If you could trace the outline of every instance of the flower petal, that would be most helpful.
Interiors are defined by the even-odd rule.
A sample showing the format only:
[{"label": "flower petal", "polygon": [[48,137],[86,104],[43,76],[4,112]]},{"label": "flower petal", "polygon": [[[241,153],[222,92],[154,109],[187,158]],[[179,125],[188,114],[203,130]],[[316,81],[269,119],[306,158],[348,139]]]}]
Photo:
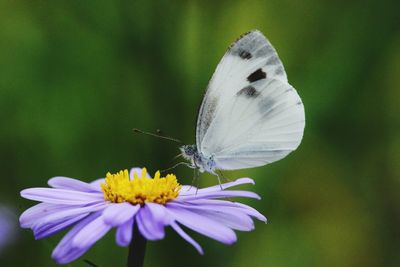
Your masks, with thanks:
[{"label": "flower petal", "polygon": [[48,182],[49,186],[59,189],[66,189],[79,191],[84,192],[95,192],[97,191],[94,186],[88,183],[75,179],[66,177],[60,177],[55,177],[51,178]]},{"label": "flower petal", "polygon": [[255,209],[247,205],[237,202],[228,201],[224,200],[204,199],[200,199],[196,200],[182,202],[176,201],[170,202],[170,204],[187,205],[191,205],[190,207],[198,206],[202,209],[218,210],[222,210],[228,207],[229,208],[235,208],[246,213],[248,215],[256,218],[261,221],[265,222],[267,221],[266,217],[259,212]]},{"label": "flower petal", "polygon": [[81,220],[86,217],[90,213],[84,213],[86,214],[81,214],[68,219],[58,220],[58,221],[47,224],[40,227],[36,227],[33,229],[35,238],[37,240],[50,236],[70,226],[76,222]]},{"label": "flower petal", "polygon": [[84,254],[90,247],[84,248],[79,248],[72,246],[72,240],[78,232],[82,230],[85,226],[100,216],[102,214],[99,212],[90,215],[75,225],[63,238],[52,252],[52,258],[59,264],[65,264],[70,262],[74,260]]},{"label": "flower petal", "polygon": [[[161,209],[164,208],[162,205],[156,204],[151,203],[146,203],[144,207],[140,209],[139,213],[136,217],[136,221],[138,225],[138,229],[145,238],[149,240],[158,240],[164,238],[165,234],[164,228],[166,217],[166,212],[164,212],[165,215],[162,217],[158,216],[162,213]],[[161,208],[150,207],[150,204],[157,205],[161,207]]]},{"label": "flower petal", "polygon": [[97,202],[104,202],[104,198],[103,194],[97,193],[80,192],[78,191],[62,189],[46,188],[32,188],[26,189],[21,191],[21,196],[27,199],[48,203],[70,205],[82,205],[89,204]]},{"label": "flower petal", "polygon": [[151,212],[153,220],[162,222],[164,226],[169,224],[169,219],[165,206],[164,206],[160,204],[148,202],[148,203],[145,204],[145,207],[149,209]]},{"label": "flower petal", "polygon": [[243,213],[236,212],[234,213],[223,212],[219,212],[203,210],[204,211],[197,211],[199,214],[207,217],[213,220],[215,220],[228,227],[235,230],[246,231],[250,231],[254,229],[254,225],[253,221],[247,214]]},{"label": "flower petal", "polygon": [[48,214],[60,209],[61,208],[65,206],[61,205],[45,203],[40,203],[28,209],[24,212],[21,215],[19,219],[21,227],[24,228],[30,228],[38,219],[42,218]]},{"label": "flower petal", "polygon": [[104,210],[103,214],[103,218],[105,223],[111,226],[119,226],[123,224],[129,220],[137,213],[140,208],[140,205],[133,205],[129,203],[125,202],[123,203],[113,203],[109,205],[107,209]]},{"label": "flower petal", "polygon": [[89,183],[91,184],[96,191],[102,192],[101,189],[101,184],[105,182],[105,178],[101,178],[97,179]]},{"label": "flower petal", "polygon": [[227,206],[222,207],[220,206],[213,206],[209,205],[207,206],[183,204],[171,203],[168,205],[178,207],[185,208],[201,215],[209,218],[209,219],[217,221],[226,226],[233,229],[243,231],[249,231],[254,229],[254,225],[253,221],[250,216],[245,213],[242,208]]},{"label": "flower petal", "polygon": [[104,223],[102,216],[100,216],[89,223],[78,232],[72,240],[72,246],[74,247],[83,249],[91,247],[95,242],[101,238],[111,229],[110,225]]},{"label": "flower petal", "polygon": [[225,190],[223,191],[219,190],[221,191],[207,192],[203,193],[199,193],[192,195],[186,195],[180,196],[176,199],[186,201],[200,199],[218,198],[235,197],[244,197],[248,198],[261,199],[260,196],[253,192],[248,191],[236,190]]},{"label": "flower petal", "polygon": [[58,210],[55,210],[51,212],[39,219],[33,224],[32,228],[41,227],[45,225],[50,223],[51,224],[57,221],[62,220],[68,219],[68,218],[81,215],[81,214],[95,212],[99,210],[102,210],[110,204],[107,203],[97,203],[97,204],[85,206],[68,206],[66,207],[64,206]]},{"label": "flower petal", "polygon": [[167,209],[171,216],[172,217],[182,224],[193,230],[223,243],[227,244],[231,244],[235,242],[237,238],[233,230],[225,226],[218,222],[196,213],[188,210],[167,204]]},{"label": "flower petal", "polygon": [[130,244],[132,237],[132,232],[133,228],[134,220],[132,217],[131,219],[118,227],[116,233],[116,243],[120,246],[127,246]]},{"label": "flower petal", "polygon": [[244,211],[249,215],[256,218],[261,221],[265,222],[265,223],[267,222],[267,218],[255,209],[254,208],[242,203],[234,202],[237,206],[243,208]]},{"label": "flower petal", "polygon": [[185,232],[183,230],[177,223],[173,222],[170,226],[184,239],[195,247],[198,252],[202,255],[204,254],[202,249],[200,245]]},{"label": "flower petal", "polygon": [[186,185],[182,186],[180,193],[180,195],[190,195],[194,194],[212,192],[221,191],[221,187],[224,190],[228,188],[244,184],[255,184],[254,180],[250,178],[240,178],[236,180],[231,182],[230,182],[217,185],[201,189],[197,189],[196,187]]}]

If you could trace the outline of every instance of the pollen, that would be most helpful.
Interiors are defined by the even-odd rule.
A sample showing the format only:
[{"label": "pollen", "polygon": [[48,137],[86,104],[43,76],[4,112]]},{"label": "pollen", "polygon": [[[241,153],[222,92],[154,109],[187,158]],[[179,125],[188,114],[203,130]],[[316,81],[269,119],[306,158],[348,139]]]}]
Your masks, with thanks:
[{"label": "pollen", "polygon": [[109,171],[106,175],[105,182],[101,184],[101,189],[104,193],[104,199],[116,203],[128,202],[132,204],[143,204],[147,202],[151,202],[163,204],[178,197],[181,187],[177,180],[176,176],[172,174],[169,174],[164,177],[160,177],[160,171],[156,172],[153,179],[146,177],[147,173],[146,169],[144,167],[140,178],[135,171],[134,178],[130,179],[128,170],[119,171],[118,173],[112,174]]}]

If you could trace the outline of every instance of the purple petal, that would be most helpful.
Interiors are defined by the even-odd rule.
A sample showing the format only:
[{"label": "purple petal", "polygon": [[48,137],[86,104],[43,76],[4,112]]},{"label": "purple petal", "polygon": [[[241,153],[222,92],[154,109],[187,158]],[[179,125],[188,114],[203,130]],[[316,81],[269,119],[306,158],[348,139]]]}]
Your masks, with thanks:
[{"label": "purple petal", "polygon": [[38,219],[42,218],[47,215],[52,213],[54,210],[58,210],[63,207],[65,206],[61,205],[45,203],[40,203],[28,209],[24,212],[21,215],[19,219],[21,227],[24,228],[30,228]]},{"label": "purple petal", "polygon": [[96,188],[92,185],[88,183],[82,182],[82,181],[71,178],[65,177],[52,177],[48,182],[49,186],[59,189],[66,189],[84,192],[97,192]]},{"label": "purple petal", "polygon": [[180,196],[182,196],[196,194],[201,190],[196,187],[192,185],[182,185],[181,189],[179,193]]},{"label": "purple petal", "polygon": [[86,213],[84,214],[78,215],[69,219],[59,220],[59,221],[44,225],[33,229],[35,238],[37,240],[50,236],[64,229],[81,220],[86,217],[90,213]]},{"label": "purple petal", "polygon": [[201,199],[217,198],[236,197],[244,197],[248,198],[261,199],[256,193],[247,191],[237,190],[226,190],[222,191],[208,192],[203,193],[199,193],[192,195],[186,195],[180,196],[176,199],[185,201]]},{"label": "purple petal", "polygon": [[74,260],[84,254],[90,247],[84,248],[78,248],[72,246],[72,240],[78,232],[88,224],[100,216],[102,214],[99,212],[96,213],[92,214],[87,217],[78,223],[66,234],[53,251],[52,258],[59,264],[65,264],[70,262]]},{"label": "purple petal", "polygon": [[100,178],[96,180],[95,180],[90,183],[90,185],[92,185],[94,189],[100,192],[102,192],[101,189],[101,184],[104,183],[105,183],[105,179],[104,178]]},{"label": "purple petal", "polygon": [[254,208],[242,203],[235,202],[235,204],[239,207],[243,208],[244,212],[245,212],[249,215],[256,218],[261,221],[266,222],[267,222],[267,218],[255,209]]},{"label": "purple petal", "polygon": [[[150,207],[150,203],[146,203],[144,207],[140,209],[139,213],[136,217],[136,221],[138,225],[138,228],[144,237],[149,240],[158,240],[164,238],[165,234],[164,227],[166,219],[166,211],[164,217],[159,217],[160,211],[162,209],[153,208],[155,207]],[[158,204],[153,204],[159,206],[163,208],[163,206]],[[157,213],[152,211],[157,209]]]},{"label": "purple petal", "polygon": [[70,205],[82,205],[89,204],[97,202],[104,202],[104,195],[99,193],[92,193],[82,192],[71,190],[60,189],[48,188],[32,188],[26,189],[21,191],[21,196],[27,199],[48,203]]},{"label": "purple petal", "polygon": [[230,208],[235,208],[249,215],[258,219],[259,220],[266,222],[267,220],[264,216],[255,209],[247,205],[241,203],[223,200],[205,199],[198,199],[200,200],[187,201],[183,202],[175,201],[169,203],[173,204],[177,204],[185,206],[190,205],[191,208],[195,206],[197,206],[201,208],[202,209],[208,209],[212,210]]},{"label": "purple petal", "polygon": [[62,252],[61,256],[57,257],[57,256],[52,255],[53,260],[58,264],[66,264],[71,262],[82,256],[90,247],[84,248],[85,249],[68,246],[67,249],[68,249],[67,252]]},{"label": "purple petal", "polygon": [[253,220],[240,208],[236,207],[224,206],[225,207],[218,206],[212,206],[188,205],[173,203],[168,204],[171,206],[185,208],[203,216],[208,217],[209,219],[217,221],[226,226],[233,229],[238,230],[245,231],[249,231],[254,229],[254,225]]},{"label": "purple petal", "polygon": [[184,225],[191,229],[209,237],[226,244],[233,244],[236,240],[236,236],[233,230],[227,227],[216,221],[214,221],[206,217],[191,211],[171,205],[167,204],[168,213],[179,222]]},{"label": "purple petal", "polygon": [[95,212],[99,210],[102,210],[107,207],[108,203],[102,202],[104,203],[93,204],[95,205],[83,206],[66,206],[68,207],[63,206],[58,208],[60,209],[56,210],[51,211],[53,212],[48,212],[47,215],[43,214],[43,217],[39,218],[32,226],[33,230],[36,230],[37,228],[41,228],[48,224],[53,224],[70,218],[84,214]]},{"label": "purple petal", "polygon": [[165,206],[164,206],[160,204],[148,202],[148,203],[145,204],[145,207],[149,209],[151,212],[153,220],[162,222],[164,226],[165,225],[168,225],[170,221]]},{"label": "purple petal", "polygon": [[132,237],[132,231],[134,222],[133,218],[118,227],[116,233],[116,243],[120,246],[125,247],[123,246],[127,246],[130,244]]},{"label": "purple petal", "polygon": [[219,222],[224,225],[236,230],[245,231],[249,231],[254,229],[254,225],[253,221],[247,214],[243,213],[236,212],[234,213],[223,212],[219,212],[203,210],[204,211],[197,211],[199,214],[208,217],[208,218]]},{"label": "purple petal", "polygon": [[115,203],[109,205],[107,209],[104,210],[103,214],[103,218],[105,223],[111,226],[119,226],[123,224],[129,220],[137,213],[140,208],[140,205],[133,205],[129,203],[123,202],[125,203]]},{"label": "purple petal", "polygon": [[111,228],[111,226],[107,224],[105,224],[103,218],[100,216],[89,223],[78,232],[72,240],[72,246],[77,248],[86,249],[90,248],[94,243],[105,235]]},{"label": "purple petal", "polygon": [[[134,173],[135,173],[139,176],[137,177],[142,177],[142,168],[132,168],[130,171],[129,175],[130,179],[133,179],[134,177]],[[149,174],[147,173],[146,172],[146,177],[149,178],[151,178]]]},{"label": "purple petal", "polygon": [[186,195],[190,195],[194,194],[203,193],[214,192],[224,190],[228,188],[244,184],[256,184],[253,182],[255,181],[250,178],[240,178],[236,180],[235,181],[222,184],[209,187],[201,189],[198,189],[195,187],[184,185],[186,186],[182,186],[180,193],[181,196]]},{"label": "purple petal", "polygon": [[183,230],[178,224],[174,222],[173,224],[172,222],[170,226],[184,239],[195,247],[198,252],[202,255],[204,254],[202,249],[200,245],[185,232]]}]

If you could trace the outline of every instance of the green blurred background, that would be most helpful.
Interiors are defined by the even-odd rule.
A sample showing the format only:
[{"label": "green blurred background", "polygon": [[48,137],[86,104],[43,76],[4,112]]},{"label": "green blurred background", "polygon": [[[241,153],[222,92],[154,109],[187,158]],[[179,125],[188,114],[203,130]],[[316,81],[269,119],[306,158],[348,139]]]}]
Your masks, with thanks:
[{"label": "green blurred background", "polygon": [[[19,191],[26,187],[44,186],[50,177],[62,175],[89,181],[115,171],[133,166],[146,166],[151,172],[171,166],[173,157],[178,153],[177,144],[131,133],[133,127],[154,131],[159,128],[166,134],[193,144],[197,110],[209,79],[229,44],[244,32],[256,28],[262,31],[275,46],[286,68],[290,83],[298,90],[306,109],[306,127],[304,139],[298,150],[283,160],[264,167],[225,173],[231,179],[246,176],[255,178],[257,185],[243,188],[256,191],[264,198],[260,201],[245,201],[270,218],[267,225],[257,222],[255,232],[238,233],[238,242],[232,246],[226,246],[191,232],[204,248],[206,256],[202,256],[170,229],[163,241],[149,243],[145,266],[398,266],[400,259],[400,26],[398,1],[321,1],[317,0],[233,1],[10,1],[0,0],[0,150],[1,174],[0,203],[15,212],[13,219],[16,225],[19,214],[35,202],[20,199]],[[55,266],[49,255],[63,234],[35,242],[31,231],[17,228],[11,243],[0,252],[0,266]],[[82,259],[89,259],[101,266],[125,266],[127,249],[117,247],[112,231],[70,266],[87,266]],[[191,183],[192,171],[183,167],[174,170],[182,183]],[[215,176],[202,175],[201,186],[217,183]]]}]

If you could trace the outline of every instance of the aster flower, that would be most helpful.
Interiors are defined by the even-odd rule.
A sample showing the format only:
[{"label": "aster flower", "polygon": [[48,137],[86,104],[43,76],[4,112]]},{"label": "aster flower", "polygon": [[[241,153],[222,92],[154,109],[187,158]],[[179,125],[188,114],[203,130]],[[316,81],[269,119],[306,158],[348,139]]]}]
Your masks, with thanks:
[{"label": "aster flower", "polygon": [[13,209],[3,204],[0,204],[0,256],[4,250],[10,245],[14,242],[17,234],[16,223],[17,217]]},{"label": "aster flower", "polygon": [[[177,183],[175,175],[169,174],[162,178],[158,171],[153,179],[147,174],[146,169],[133,168],[128,174],[128,169],[115,174],[107,173],[106,178],[87,183],[75,179],[63,177],[54,177],[47,182],[53,188],[32,188],[21,191],[21,196],[27,199],[43,202],[26,210],[20,217],[20,223],[22,228],[31,228],[36,239],[41,239],[52,235],[68,227],[72,226],[71,230],[66,234],[53,251],[52,257],[58,264],[66,264],[76,259],[85,253],[90,247],[107,233],[111,228],[116,227],[116,243],[120,246],[127,246],[137,238],[143,237],[148,240],[159,240],[165,237],[165,226],[170,226],[185,240],[194,246],[199,253],[203,255],[203,251],[199,244],[182,229],[181,225],[225,244],[233,244],[237,239],[234,230],[249,231],[254,229],[253,217],[266,222],[265,217],[253,208],[241,203],[217,199],[228,197],[242,197],[259,199],[258,195],[252,192],[236,190],[224,190],[231,187],[243,184],[255,184],[251,178],[242,178],[232,182],[201,189]],[[136,230],[138,234],[131,234]]]}]

